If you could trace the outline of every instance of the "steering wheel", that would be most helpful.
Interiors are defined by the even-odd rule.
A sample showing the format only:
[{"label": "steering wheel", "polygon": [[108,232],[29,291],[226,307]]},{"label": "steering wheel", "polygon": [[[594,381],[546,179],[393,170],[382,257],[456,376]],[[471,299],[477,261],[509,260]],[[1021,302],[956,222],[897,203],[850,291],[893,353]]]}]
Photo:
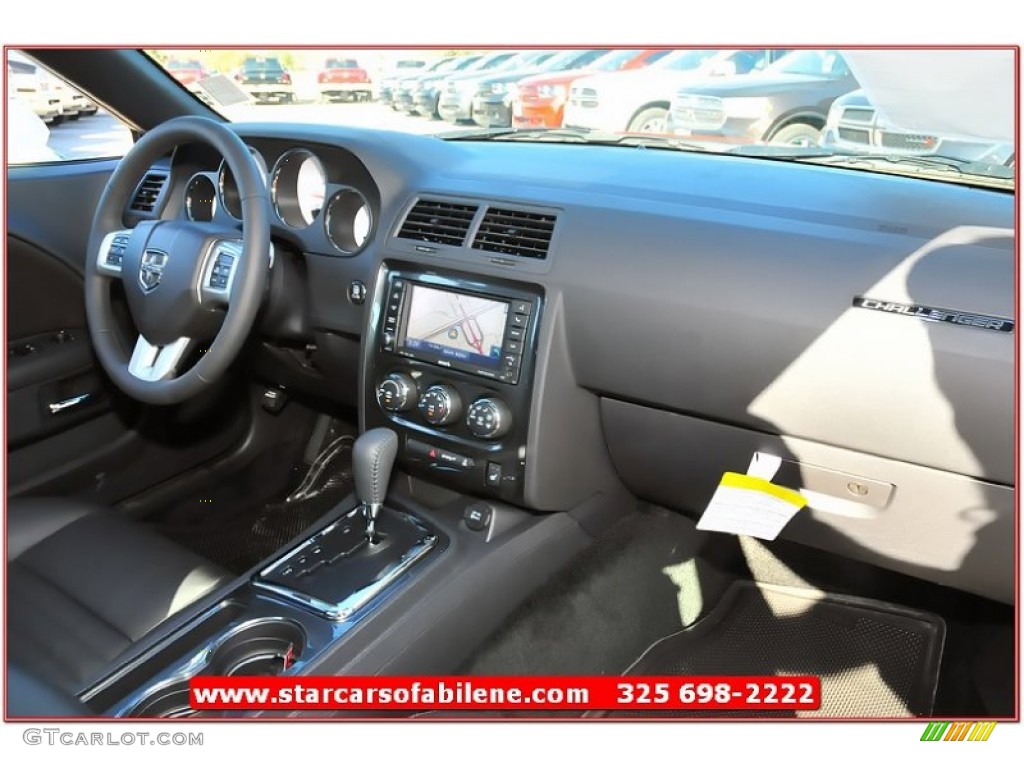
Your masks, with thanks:
[{"label": "steering wheel", "polygon": [[[135,399],[152,404],[171,404],[185,401],[213,385],[240,353],[260,307],[271,255],[269,197],[261,170],[244,142],[224,124],[200,116],[173,118],[146,133],[121,160],[102,193],[92,224],[86,261],[85,299],[90,335],[99,361],[116,386]],[[143,221],[126,230],[123,218],[130,198],[153,163],[181,144],[206,143],[221,153],[238,186],[242,215],[242,231],[221,225],[180,220]],[[138,336],[132,351],[125,350],[111,302],[111,283],[120,279]],[[213,341],[190,369],[179,370],[185,360],[196,351],[198,342],[213,337]]]}]

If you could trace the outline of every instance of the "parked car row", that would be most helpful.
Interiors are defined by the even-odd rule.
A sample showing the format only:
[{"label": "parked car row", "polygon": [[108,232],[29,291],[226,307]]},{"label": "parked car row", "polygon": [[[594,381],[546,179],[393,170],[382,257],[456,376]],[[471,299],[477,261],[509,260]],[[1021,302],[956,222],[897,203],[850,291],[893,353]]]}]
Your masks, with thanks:
[{"label": "parked car row", "polygon": [[387,79],[379,100],[407,114],[487,127],[558,128],[683,136],[696,142],[743,145],[770,143],[803,146],[821,145],[842,152],[900,155],[938,155],[966,161],[1011,165],[1016,161],[1013,145],[897,128],[873,107],[840,51],[803,49],[631,50],[496,51],[450,57]]},{"label": "parked car row", "polygon": [[56,125],[66,120],[76,120],[80,117],[92,115],[98,111],[98,106],[83,94],[49,72],[16,50],[9,50],[7,58],[7,72],[9,93],[28,108],[46,124]]},{"label": "parked car row", "polygon": [[[262,55],[247,56],[231,77],[236,85],[256,103],[294,103],[298,100],[292,73],[279,57]],[[354,58],[328,57],[316,75],[316,93],[320,100],[327,103],[342,101],[370,101],[373,97],[373,84],[368,72]],[[193,59],[172,59],[163,64],[165,70],[184,86],[202,98],[206,95],[204,86],[216,72],[207,69],[200,61]]]}]

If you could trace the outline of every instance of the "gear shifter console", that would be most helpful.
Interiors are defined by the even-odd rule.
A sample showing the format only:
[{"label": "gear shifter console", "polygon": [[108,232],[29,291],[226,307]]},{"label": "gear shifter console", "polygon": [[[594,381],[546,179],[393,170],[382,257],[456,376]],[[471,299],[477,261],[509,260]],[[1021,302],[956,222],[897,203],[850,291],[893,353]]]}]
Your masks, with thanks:
[{"label": "gear shifter console", "polygon": [[394,431],[386,428],[376,428],[362,434],[355,442],[353,448],[353,469],[356,493],[361,503],[366,520],[366,538],[371,544],[376,543],[376,522],[382,508],[398,448],[398,438]]},{"label": "gear shifter console", "polygon": [[365,433],[356,440],[353,449],[353,468],[359,505],[260,572],[254,581],[255,587],[292,601],[334,621],[345,621],[379,595],[437,546],[439,538],[425,523],[410,515],[383,506],[398,445],[397,435],[388,428],[378,428]]}]

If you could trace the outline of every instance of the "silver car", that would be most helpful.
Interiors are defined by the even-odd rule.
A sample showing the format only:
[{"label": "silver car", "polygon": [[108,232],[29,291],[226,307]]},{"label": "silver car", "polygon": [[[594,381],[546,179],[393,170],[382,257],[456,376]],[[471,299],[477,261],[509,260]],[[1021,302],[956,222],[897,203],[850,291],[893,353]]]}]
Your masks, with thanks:
[{"label": "silver car", "polygon": [[826,126],[821,139],[822,146],[848,152],[860,152],[901,156],[936,156],[971,162],[987,163],[993,165],[1013,165],[1015,161],[1015,149],[1012,143],[942,135],[938,132],[905,130],[892,124],[871,102],[862,88],[851,92],[835,100],[828,114]]}]

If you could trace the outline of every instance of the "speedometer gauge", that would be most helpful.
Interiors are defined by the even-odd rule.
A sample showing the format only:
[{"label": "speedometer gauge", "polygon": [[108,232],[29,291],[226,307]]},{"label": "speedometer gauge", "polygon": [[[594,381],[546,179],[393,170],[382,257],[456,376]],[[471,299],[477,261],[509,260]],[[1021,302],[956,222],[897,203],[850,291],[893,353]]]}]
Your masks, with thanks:
[{"label": "speedometer gauge", "polygon": [[186,188],[184,203],[186,214],[191,221],[200,222],[211,222],[216,212],[217,198],[215,184],[207,175],[197,174],[190,179]]},{"label": "speedometer gauge", "polygon": [[276,211],[281,220],[292,227],[301,228],[309,226],[319,215],[323,207],[326,194],[326,175],[320,160],[311,152],[304,149],[295,149],[280,157],[271,175],[271,196]]}]

